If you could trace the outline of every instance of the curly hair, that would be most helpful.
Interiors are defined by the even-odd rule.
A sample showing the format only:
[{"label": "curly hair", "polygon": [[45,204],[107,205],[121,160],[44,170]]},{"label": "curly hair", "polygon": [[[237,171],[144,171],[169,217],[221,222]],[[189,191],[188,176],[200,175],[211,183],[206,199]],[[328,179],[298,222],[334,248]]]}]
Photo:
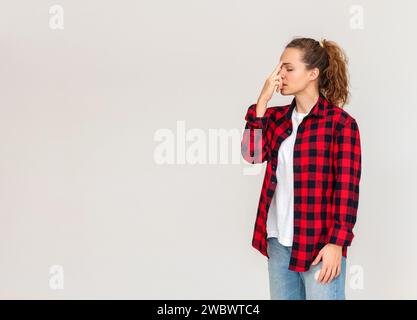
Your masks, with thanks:
[{"label": "curly hair", "polygon": [[329,102],[342,108],[345,104],[349,102],[350,95],[349,88],[349,76],[347,67],[348,59],[344,51],[334,41],[324,40],[319,41],[309,38],[296,38],[286,45],[286,48],[297,48],[303,51],[303,56],[302,60],[306,65],[307,71],[317,67],[319,70],[319,92],[323,94]]}]

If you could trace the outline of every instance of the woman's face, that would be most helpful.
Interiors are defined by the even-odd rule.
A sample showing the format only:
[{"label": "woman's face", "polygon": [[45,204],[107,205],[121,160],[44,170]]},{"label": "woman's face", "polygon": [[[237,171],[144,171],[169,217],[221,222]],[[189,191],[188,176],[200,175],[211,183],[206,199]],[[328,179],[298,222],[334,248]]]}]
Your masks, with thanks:
[{"label": "woman's face", "polygon": [[302,50],[295,48],[286,48],[282,54],[280,59],[283,63],[281,70],[279,73],[280,76],[281,74],[283,86],[281,92],[282,95],[294,95],[301,92],[307,88],[308,86],[315,85],[315,80],[318,76],[318,67],[311,70],[306,70],[306,64],[301,60],[302,56]]}]

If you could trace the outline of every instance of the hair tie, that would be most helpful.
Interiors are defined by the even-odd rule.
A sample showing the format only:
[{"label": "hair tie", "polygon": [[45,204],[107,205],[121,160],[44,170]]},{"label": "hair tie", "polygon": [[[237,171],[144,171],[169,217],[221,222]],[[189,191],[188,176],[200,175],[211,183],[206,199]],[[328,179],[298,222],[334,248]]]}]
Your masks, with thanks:
[{"label": "hair tie", "polygon": [[324,43],[325,39],[323,39],[319,41],[320,46],[324,48]]}]

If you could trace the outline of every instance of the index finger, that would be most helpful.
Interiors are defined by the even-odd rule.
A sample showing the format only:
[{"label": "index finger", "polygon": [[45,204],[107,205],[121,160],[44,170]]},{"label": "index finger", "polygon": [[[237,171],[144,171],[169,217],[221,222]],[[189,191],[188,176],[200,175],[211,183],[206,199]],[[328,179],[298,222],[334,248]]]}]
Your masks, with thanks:
[{"label": "index finger", "polygon": [[279,63],[274,69],[271,75],[271,76],[278,75],[279,72],[281,68],[283,62],[281,60]]}]

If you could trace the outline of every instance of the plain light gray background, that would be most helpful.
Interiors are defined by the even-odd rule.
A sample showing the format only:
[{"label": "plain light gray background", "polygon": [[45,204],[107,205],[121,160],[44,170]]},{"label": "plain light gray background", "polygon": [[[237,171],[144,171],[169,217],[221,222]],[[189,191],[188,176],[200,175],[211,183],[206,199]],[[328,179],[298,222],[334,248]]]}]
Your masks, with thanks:
[{"label": "plain light gray background", "polygon": [[[353,244],[348,253],[347,298],[352,299],[417,299],[416,165],[416,104],[414,98],[417,48],[412,33],[417,27],[415,1],[214,1],[202,0],[154,1],[49,1],[7,1],[0,2],[1,69],[0,161],[0,297],[32,299],[94,298],[137,299],[269,299],[267,259],[250,246],[264,168],[256,175],[244,174],[247,163],[187,164],[160,165],[154,160],[155,133],[164,128],[175,132],[177,121],[185,121],[185,128],[243,130],[246,108],[256,101],[265,79],[276,65],[284,47],[293,37],[302,36],[336,41],[348,54],[352,99],[346,110],[358,120],[361,136],[363,162],[358,217]],[[64,29],[51,29],[49,7],[59,4],[64,10]],[[56,290],[50,287],[52,265],[63,266],[65,288]],[[275,96],[269,105],[288,104],[293,97]],[[350,283],[359,267],[363,288]],[[357,29],[357,12],[354,6],[362,8],[361,27]],[[239,147],[240,141],[235,139],[229,149]]]}]

